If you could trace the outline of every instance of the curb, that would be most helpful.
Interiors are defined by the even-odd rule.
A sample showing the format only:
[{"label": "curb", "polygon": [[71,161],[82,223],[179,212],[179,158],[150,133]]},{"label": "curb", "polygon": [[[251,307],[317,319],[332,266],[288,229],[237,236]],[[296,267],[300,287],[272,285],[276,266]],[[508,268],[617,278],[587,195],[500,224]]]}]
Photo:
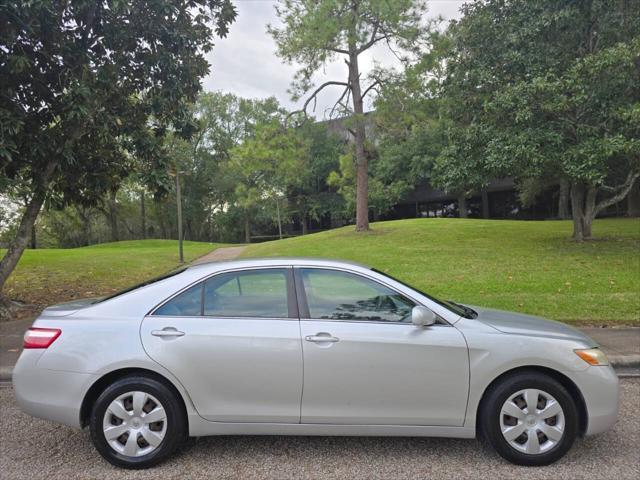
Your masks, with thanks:
[{"label": "curb", "polygon": [[10,382],[12,377],[12,372],[13,368],[12,367],[4,366],[0,366],[0,382]]},{"label": "curb", "polygon": [[615,369],[622,368],[626,369],[633,368],[640,368],[640,355],[636,354],[630,355],[609,355],[608,357],[611,364]]}]

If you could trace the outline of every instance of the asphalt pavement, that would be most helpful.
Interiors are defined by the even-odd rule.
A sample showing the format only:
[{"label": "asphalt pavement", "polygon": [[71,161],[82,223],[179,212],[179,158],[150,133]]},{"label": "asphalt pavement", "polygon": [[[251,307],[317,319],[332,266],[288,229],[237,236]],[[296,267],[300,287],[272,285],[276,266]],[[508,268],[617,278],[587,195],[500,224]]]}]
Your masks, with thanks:
[{"label": "asphalt pavement", "polygon": [[619,419],[613,430],[601,435],[578,440],[568,455],[554,465],[540,468],[517,467],[506,462],[479,441],[427,438],[305,437],[265,437],[251,436],[209,437],[190,444],[164,464],[146,471],[130,471],[117,469],[103,460],[93,448],[87,430],[77,430],[32,418],[21,412],[15,404],[12,387],[7,383],[0,385],[0,476],[1,480],[74,479],[202,479],[206,478],[289,479],[458,479],[480,478],[501,479],[610,479],[640,479],[640,378],[621,379],[621,407]]}]

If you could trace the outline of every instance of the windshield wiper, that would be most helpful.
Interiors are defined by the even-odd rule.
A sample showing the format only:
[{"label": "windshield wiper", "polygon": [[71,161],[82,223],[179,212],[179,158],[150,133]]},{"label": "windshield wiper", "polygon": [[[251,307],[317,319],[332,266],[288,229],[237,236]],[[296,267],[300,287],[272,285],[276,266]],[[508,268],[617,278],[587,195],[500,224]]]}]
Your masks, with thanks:
[{"label": "windshield wiper", "polygon": [[472,309],[471,308],[453,301],[449,300],[449,304],[450,303],[458,307],[464,311],[466,317],[474,319],[477,318],[478,315],[476,311]]}]

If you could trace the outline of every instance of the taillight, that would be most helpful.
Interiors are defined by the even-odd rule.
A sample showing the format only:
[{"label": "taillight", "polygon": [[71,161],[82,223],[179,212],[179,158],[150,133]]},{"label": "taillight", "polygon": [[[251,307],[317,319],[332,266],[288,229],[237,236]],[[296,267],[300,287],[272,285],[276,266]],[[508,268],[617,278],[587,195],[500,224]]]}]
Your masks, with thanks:
[{"label": "taillight", "polygon": [[40,328],[32,327],[27,330],[24,336],[23,348],[25,349],[48,348],[61,334],[61,329],[45,328]]}]

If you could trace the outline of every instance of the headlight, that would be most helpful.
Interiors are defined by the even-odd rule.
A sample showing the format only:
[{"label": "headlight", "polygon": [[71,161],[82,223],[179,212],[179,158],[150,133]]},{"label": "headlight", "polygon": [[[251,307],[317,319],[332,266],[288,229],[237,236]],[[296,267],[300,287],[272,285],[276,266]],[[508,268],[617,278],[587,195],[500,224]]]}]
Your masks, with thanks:
[{"label": "headlight", "polygon": [[595,366],[604,366],[609,365],[608,359],[604,352],[597,348],[588,349],[574,350],[579,357],[590,365]]}]

